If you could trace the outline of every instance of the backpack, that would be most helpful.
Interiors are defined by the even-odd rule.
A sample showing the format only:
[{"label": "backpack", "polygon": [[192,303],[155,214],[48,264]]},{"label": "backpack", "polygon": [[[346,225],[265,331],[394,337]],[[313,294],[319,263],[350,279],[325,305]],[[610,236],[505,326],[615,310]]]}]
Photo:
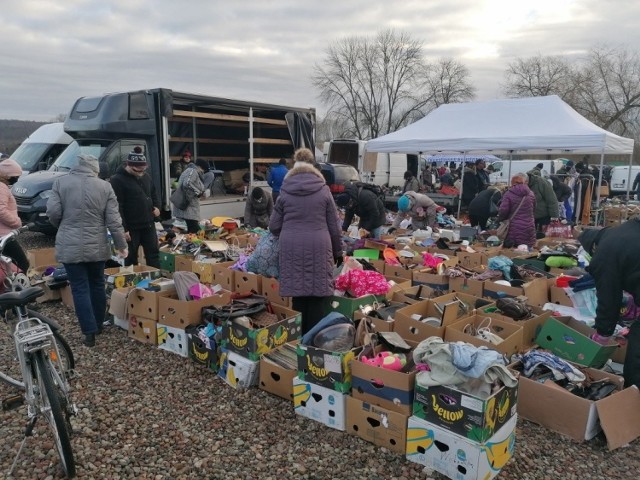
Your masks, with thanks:
[{"label": "backpack", "polygon": [[353,183],[358,189],[358,197],[363,189],[366,189],[371,191],[381,200],[383,205],[385,204],[385,194],[383,189],[379,185],[362,182],[358,181]]}]

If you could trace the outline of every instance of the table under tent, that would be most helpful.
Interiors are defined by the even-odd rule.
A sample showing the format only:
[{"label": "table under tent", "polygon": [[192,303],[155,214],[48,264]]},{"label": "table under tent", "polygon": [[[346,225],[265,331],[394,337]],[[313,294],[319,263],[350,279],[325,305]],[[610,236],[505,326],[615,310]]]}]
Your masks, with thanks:
[{"label": "table under tent", "polygon": [[600,204],[601,190],[594,185],[603,185],[602,176],[605,155],[629,155],[629,166],[632,162],[634,140],[613,134],[590,122],[557,96],[552,96],[509,99],[442,105],[421,119],[397,131],[369,141],[366,148],[368,152],[446,155],[460,155],[464,159],[484,154],[507,155],[511,158],[515,155],[600,154],[599,179],[589,178],[580,179],[580,197],[583,201],[582,208],[591,210],[591,202],[583,199],[595,196],[595,211],[587,214],[582,211],[577,223],[588,223],[593,216],[597,219],[597,209]]}]

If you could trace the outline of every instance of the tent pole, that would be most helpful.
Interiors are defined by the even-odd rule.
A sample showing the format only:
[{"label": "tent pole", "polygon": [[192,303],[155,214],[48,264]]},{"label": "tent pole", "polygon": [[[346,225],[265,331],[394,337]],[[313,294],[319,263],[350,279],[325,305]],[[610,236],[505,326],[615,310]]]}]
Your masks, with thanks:
[{"label": "tent pole", "polygon": [[[631,184],[632,168],[633,154],[630,154],[629,167],[627,183],[627,202],[629,199],[630,189]],[[637,199],[640,200],[640,198]]]},{"label": "tent pole", "polygon": [[461,169],[462,174],[461,175],[461,182],[459,194],[459,200],[457,214],[456,220],[460,220],[461,209],[462,199],[461,199],[463,191],[464,174],[466,163],[466,152],[462,152],[463,154]]},{"label": "tent pole", "polygon": [[601,152],[601,155],[599,171],[599,175],[597,187],[597,195],[596,208],[599,208],[600,204],[600,187],[602,184],[603,173],[604,155],[604,148]]}]

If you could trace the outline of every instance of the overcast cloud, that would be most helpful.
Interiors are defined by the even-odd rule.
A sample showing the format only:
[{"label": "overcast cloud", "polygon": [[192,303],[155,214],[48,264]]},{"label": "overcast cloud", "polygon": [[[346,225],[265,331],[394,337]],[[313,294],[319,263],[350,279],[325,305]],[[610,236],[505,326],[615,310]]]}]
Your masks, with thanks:
[{"label": "overcast cloud", "polygon": [[321,2],[297,0],[245,0],[227,1],[199,0],[1,0],[0,5],[0,118],[47,121],[62,113],[66,114],[78,97],[117,91],[162,87],[188,92],[301,107],[316,107],[320,115],[325,111],[310,80],[313,64],[322,63],[327,46],[346,36],[371,36],[387,28],[405,31],[424,42],[424,54],[433,59],[443,56],[458,58],[470,69],[472,82],[478,89],[477,100],[498,99],[505,66],[515,58],[544,54],[579,56],[598,43],[640,49],[640,2],[631,0],[325,0]]}]

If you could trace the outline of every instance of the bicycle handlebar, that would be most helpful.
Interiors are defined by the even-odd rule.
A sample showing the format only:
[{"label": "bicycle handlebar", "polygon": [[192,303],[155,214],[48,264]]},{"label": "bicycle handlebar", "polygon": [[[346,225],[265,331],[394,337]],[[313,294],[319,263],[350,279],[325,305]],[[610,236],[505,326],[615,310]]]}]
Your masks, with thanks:
[{"label": "bicycle handlebar", "polygon": [[31,229],[36,224],[32,222],[13,230],[4,236],[0,237],[0,252],[2,252],[7,242],[11,239],[17,236],[21,233],[25,232]]}]

